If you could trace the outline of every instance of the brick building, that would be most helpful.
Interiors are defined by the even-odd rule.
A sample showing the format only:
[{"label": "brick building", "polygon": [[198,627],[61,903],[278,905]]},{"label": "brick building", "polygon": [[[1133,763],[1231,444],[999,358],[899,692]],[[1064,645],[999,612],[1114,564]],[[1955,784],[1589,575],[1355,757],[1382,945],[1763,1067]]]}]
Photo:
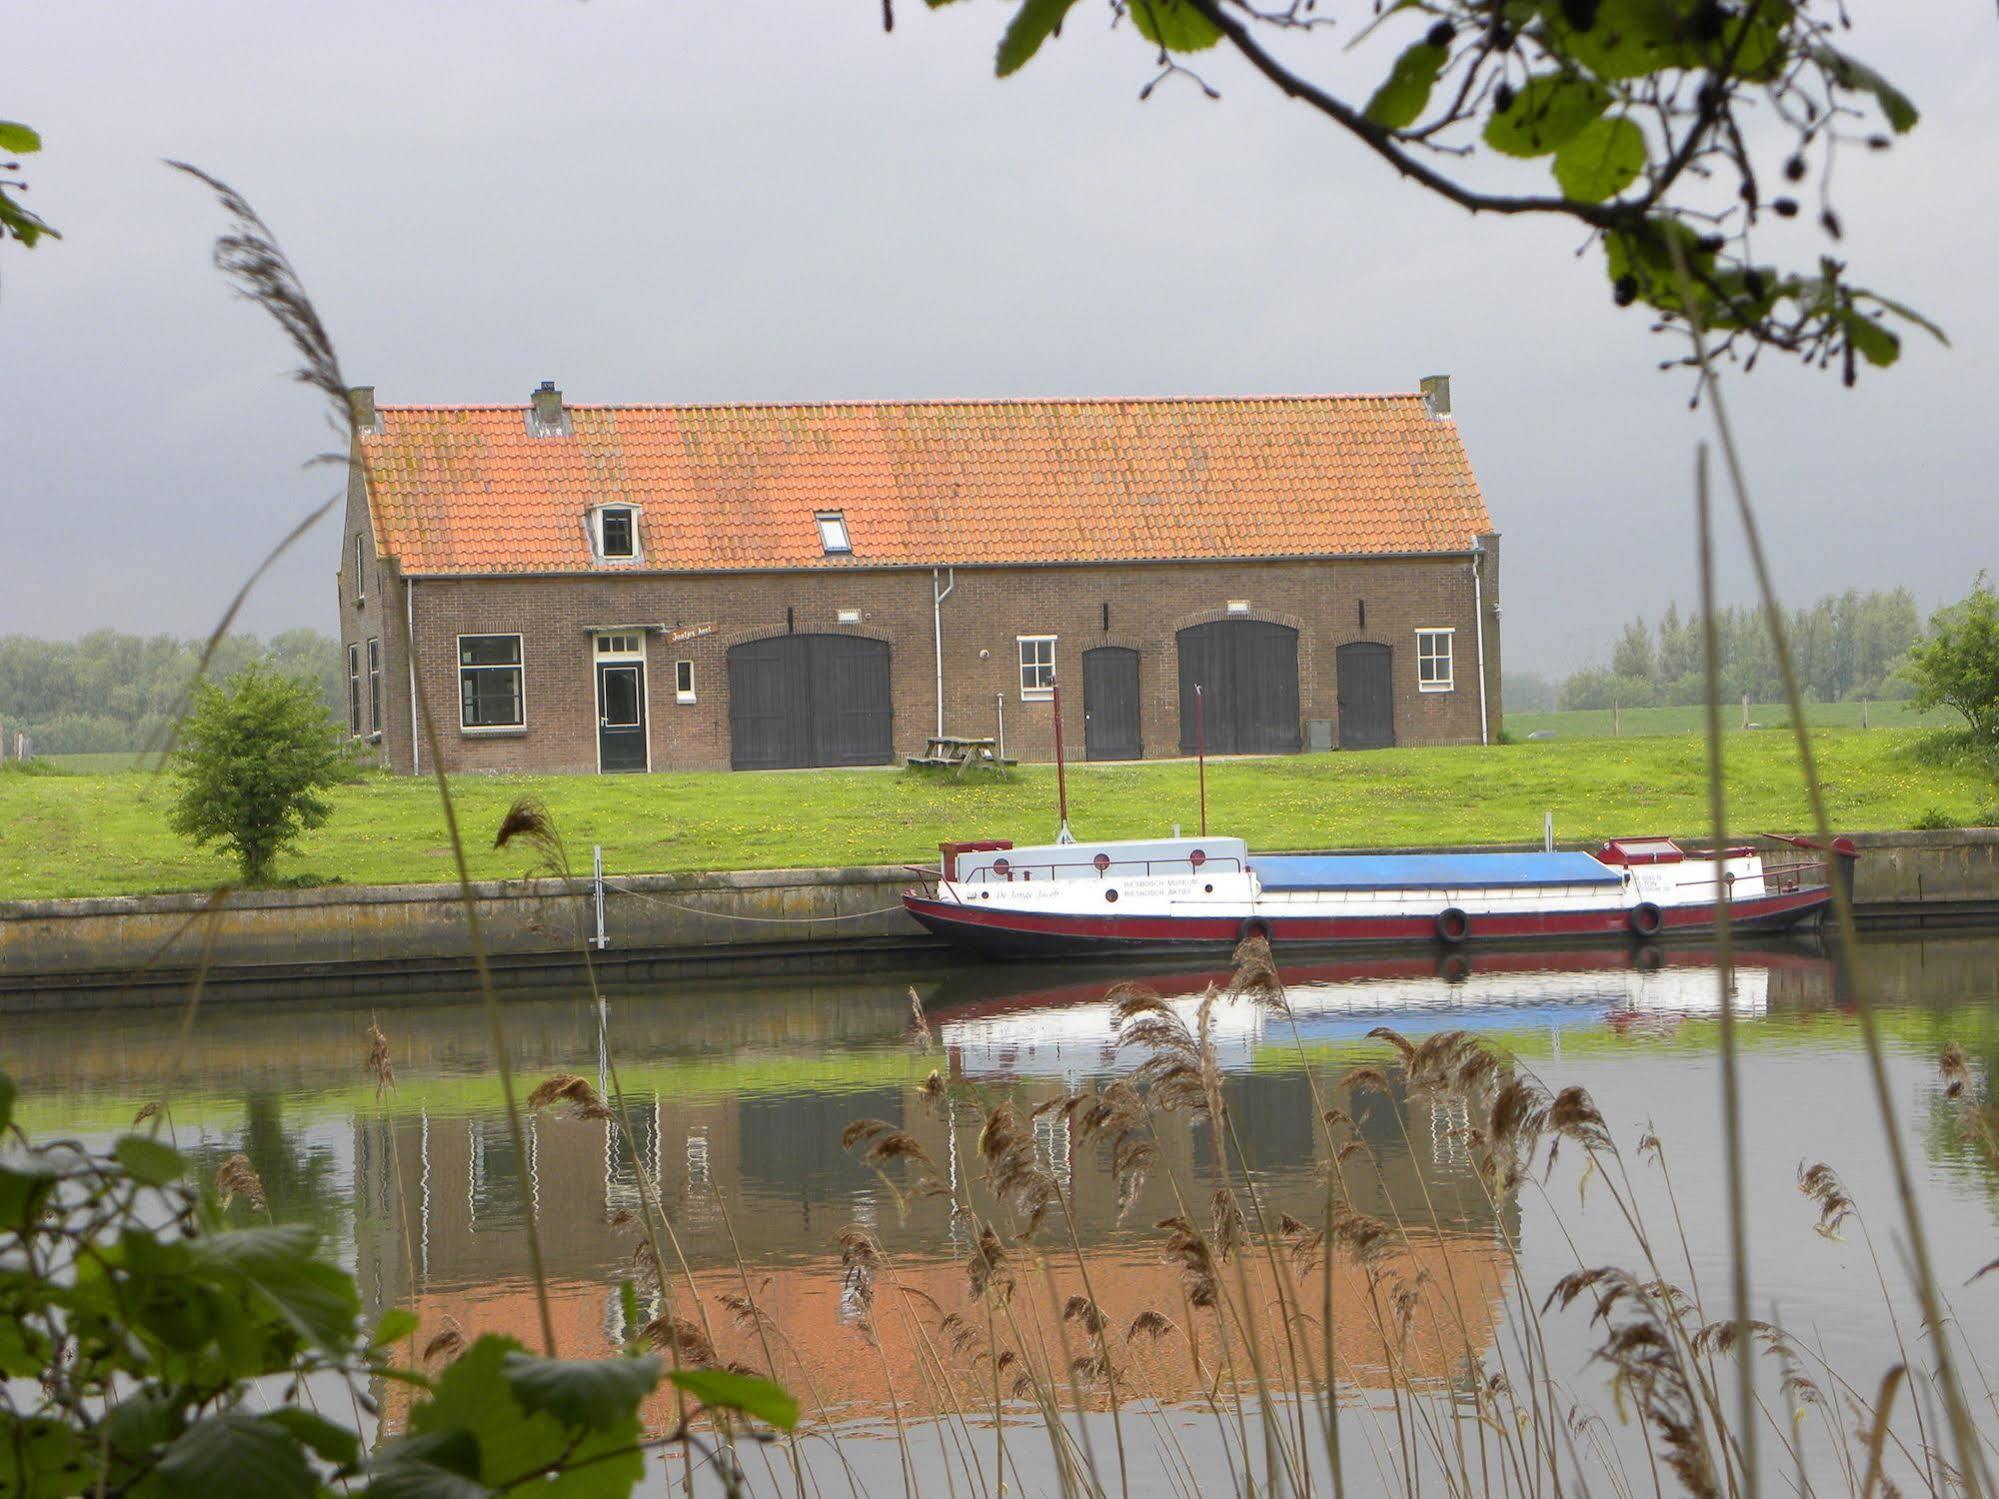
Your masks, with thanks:
[{"label": "brick building", "polygon": [[432,750],[411,728],[426,704],[446,769],[595,772],[887,763],[924,749],[930,734],[1000,735],[1017,758],[1051,758],[1056,680],[1068,753],[1079,760],[1191,754],[1198,728],[1212,754],[1482,742],[1499,726],[1498,541],[1451,413],[1448,380],[1431,378],[1419,394],[1268,399],[954,402],[704,407],[570,405],[547,383],[523,406],[378,406],[368,387],[351,393],[358,431],[338,581],[352,730],[398,770],[429,770]]}]

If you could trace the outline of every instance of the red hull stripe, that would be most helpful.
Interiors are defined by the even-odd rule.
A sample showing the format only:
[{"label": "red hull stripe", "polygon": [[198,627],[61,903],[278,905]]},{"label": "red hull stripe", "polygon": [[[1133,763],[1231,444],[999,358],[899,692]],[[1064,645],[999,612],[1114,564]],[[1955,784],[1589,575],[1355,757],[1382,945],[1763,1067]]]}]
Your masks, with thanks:
[{"label": "red hull stripe", "polygon": [[[903,899],[912,916],[938,935],[1012,942],[1051,939],[1064,943],[1235,943],[1250,919],[1267,929],[1272,940],[1321,944],[1436,941],[1434,916],[1263,916],[1239,918],[1050,914],[984,909],[909,893]],[[1631,934],[1629,909],[1617,906],[1583,911],[1478,915],[1472,920],[1471,940],[1561,938]],[[1791,925],[1830,904],[1830,891],[1820,888],[1732,902],[1731,925],[1763,928]],[[1714,925],[1714,904],[1663,908],[1663,931],[1676,933],[1706,931]]]}]

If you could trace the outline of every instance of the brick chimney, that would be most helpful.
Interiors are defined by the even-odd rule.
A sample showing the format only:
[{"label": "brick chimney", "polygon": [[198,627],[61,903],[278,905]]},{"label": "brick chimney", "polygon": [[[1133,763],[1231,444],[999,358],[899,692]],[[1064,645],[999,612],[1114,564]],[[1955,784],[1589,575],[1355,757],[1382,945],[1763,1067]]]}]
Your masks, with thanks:
[{"label": "brick chimney", "polygon": [[347,396],[351,419],[357,430],[373,433],[380,430],[375,403],[375,388],[371,386],[358,386],[349,388]]},{"label": "brick chimney", "polygon": [[1452,415],[1451,377],[1447,374],[1421,377],[1420,386],[1428,415],[1435,417]]},{"label": "brick chimney", "polygon": [[532,392],[528,418],[528,429],[533,436],[569,436],[570,426],[561,393],[552,381],[545,380]]}]

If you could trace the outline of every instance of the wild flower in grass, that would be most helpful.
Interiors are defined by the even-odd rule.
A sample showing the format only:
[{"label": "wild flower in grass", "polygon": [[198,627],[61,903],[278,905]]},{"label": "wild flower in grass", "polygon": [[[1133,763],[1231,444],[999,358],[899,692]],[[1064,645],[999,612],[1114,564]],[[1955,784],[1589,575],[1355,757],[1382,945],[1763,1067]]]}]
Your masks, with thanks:
[{"label": "wild flower in grass", "polygon": [[558,1073],[547,1078],[529,1093],[526,1102],[529,1111],[536,1111],[559,1104],[567,1105],[570,1117],[587,1120],[609,1120],[614,1115],[589,1080],[572,1074]]},{"label": "wild flower in grass", "polygon": [[242,1196],[254,1210],[269,1212],[265,1189],[260,1177],[245,1154],[238,1152],[227,1157],[218,1168],[215,1179],[215,1187],[221,1198],[221,1205],[225,1211],[236,1196]]}]

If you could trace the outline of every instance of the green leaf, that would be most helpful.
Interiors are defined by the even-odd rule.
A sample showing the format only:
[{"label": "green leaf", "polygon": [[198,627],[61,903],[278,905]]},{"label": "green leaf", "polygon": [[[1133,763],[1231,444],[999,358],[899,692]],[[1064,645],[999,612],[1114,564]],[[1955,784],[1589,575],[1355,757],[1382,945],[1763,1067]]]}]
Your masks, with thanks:
[{"label": "green leaf", "polygon": [[503,1370],[508,1355],[522,1353],[518,1342],[489,1334],[478,1339],[439,1377],[432,1397],[412,1410],[409,1429],[417,1435],[465,1432],[478,1441],[478,1478],[488,1486],[509,1483],[561,1460],[580,1469],[534,1486],[535,1499],[596,1499],[600,1495],[625,1495],[645,1474],[643,1455],[630,1449],[639,1438],[640,1426],[632,1415],[580,1439],[550,1412],[527,1413],[519,1403]]},{"label": "green leaf", "polygon": [[1826,44],[1813,43],[1808,54],[1824,68],[1836,83],[1845,88],[1873,93],[1895,133],[1906,133],[1919,121],[1919,113],[1911,100],[1872,67]]},{"label": "green leaf", "polygon": [[323,1460],[337,1467],[345,1467],[357,1461],[361,1452],[360,1438],[356,1433],[329,1420],[315,1412],[296,1406],[281,1406],[266,1413],[262,1418],[280,1427]]},{"label": "green leaf", "polygon": [[581,1360],[546,1359],[515,1351],[506,1355],[502,1366],[507,1383],[522,1409],[532,1414],[546,1412],[568,1426],[597,1430],[636,1413],[639,1402],[658,1385],[662,1364],[657,1355]]},{"label": "green leaf", "polygon": [[142,1135],[125,1135],[113,1145],[112,1155],[130,1176],[143,1185],[158,1187],[181,1178],[185,1169],[185,1162],[179,1153],[166,1144]]},{"label": "green leaf", "polygon": [[132,1457],[149,1456],[153,1450],[169,1441],[174,1433],[178,1408],[167,1392],[156,1390],[140,1390],[121,1401],[107,1412],[100,1429],[110,1449],[121,1456]]},{"label": "green leaf", "polygon": [[1063,21],[1076,0],[1022,0],[999,44],[996,61],[996,76],[1005,77],[1015,72],[1034,56],[1044,41],[1059,33]]},{"label": "green leaf", "polygon": [[0,120],[0,150],[5,150],[18,154],[30,154],[40,150],[42,143],[38,132],[26,125],[18,122]]},{"label": "green leaf", "polygon": [[66,1499],[89,1492],[97,1486],[96,1475],[88,1463],[89,1454],[76,1432],[63,1422],[43,1416],[22,1417],[0,1410],[0,1494],[9,1499]]},{"label": "green leaf", "polygon": [[420,1319],[415,1313],[405,1308],[391,1307],[382,1314],[370,1340],[373,1346],[380,1348],[389,1346],[413,1334],[420,1325]]},{"label": "green leaf", "polygon": [[1640,175],[1648,158],[1643,132],[1632,120],[1621,118],[1600,118],[1590,123],[1557,150],[1551,168],[1566,197],[1583,202],[1602,202],[1617,195]]},{"label": "green leaf", "polygon": [[1549,74],[1532,78],[1518,93],[1506,111],[1495,113],[1488,121],[1482,137],[1494,149],[1508,155],[1526,158],[1552,153],[1602,114],[1611,100],[1607,90],[1594,80],[1578,75]]},{"label": "green leaf", "polygon": [[26,1378],[38,1375],[47,1368],[50,1349],[46,1336],[28,1325],[16,1307],[15,1316],[0,1318],[0,1379]]},{"label": "green leaf", "polygon": [[1900,356],[1901,339],[1885,326],[1861,313],[1848,308],[1841,313],[1840,322],[1852,347],[1871,364],[1881,368],[1892,365]]},{"label": "green leaf", "polygon": [[1204,14],[1186,0],[1129,0],[1129,11],[1140,34],[1168,51],[1187,52],[1202,50],[1212,46],[1220,39],[1220,33]]},{"label": "green leaf", "polygon": [[215,1499],[221,1495],[256,1495],[263,1499],[313,1499],[321,1490],[301,1445],[281,1426],[233,1409],[196,1422],[167,1448],[156,1471],[163,1493],[173,1499]]},{"label": "green leaf", "polygon": [[272,1304],[305,1337],[331,1352],[340,1352],[352,1344],[359,1315],[359,1297],[351,1277],[337,1267],[314,1258],[319,1236],[307,1225],[279,1225],[243,1229],[219,1234],[196,1245],[195,1254],[199,1266],[242,1278]]},{"label": "green leaf", "polygon": [[0,1228],[23,1230],[39,1215],[41,1202],[53,1185],[54,1170],[44,1157],[32,1156],[15,1160],[10,1166],[0,1168]]},{"label": "green leaf", "polygon": [[492,1491],[476,1480],[482,1463],[479,1441],[469,1431],[453,1430],[406,1437],[385,1444],[368,1460],[365,1470],[370,1481],[366,1493],[376,1499],[478,1499]]},{"label": "green leaf", "polygon": [[780,1386],[768,1380],[724,1370],[696,1369],[673,1369],[666,1375],[670,1381],[708,1407],[736,1410],[755,1417],[783,1430],[790,1430],[797,1424],[798,1408],[796,1400]]},{"label": "green leaf", "polygon": [[1449,56],[1448,49],[1421,40],[1404,50],[1386,79],[1367,104],[1365,114],[1370,121],[1391,130],[1405,129],[1419,118],[1427,106],[1434,84]]}]

